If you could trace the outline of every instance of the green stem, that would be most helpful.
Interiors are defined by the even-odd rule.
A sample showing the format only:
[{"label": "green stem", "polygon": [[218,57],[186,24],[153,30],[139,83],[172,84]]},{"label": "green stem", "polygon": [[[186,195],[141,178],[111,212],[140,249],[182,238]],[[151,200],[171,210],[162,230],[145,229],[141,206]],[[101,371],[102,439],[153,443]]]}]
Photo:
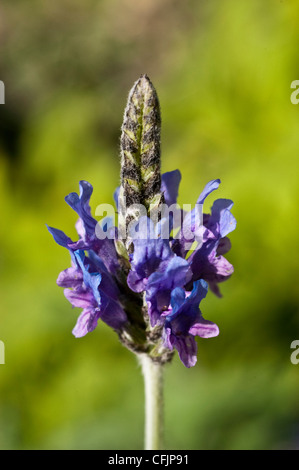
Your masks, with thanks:
[{"label": "green stem", "polygon": [[145,450],[162,450],[163,423],[163,365],[153,361],[147,354],[142,354],[140,357],[144,379],[145,395]]}]

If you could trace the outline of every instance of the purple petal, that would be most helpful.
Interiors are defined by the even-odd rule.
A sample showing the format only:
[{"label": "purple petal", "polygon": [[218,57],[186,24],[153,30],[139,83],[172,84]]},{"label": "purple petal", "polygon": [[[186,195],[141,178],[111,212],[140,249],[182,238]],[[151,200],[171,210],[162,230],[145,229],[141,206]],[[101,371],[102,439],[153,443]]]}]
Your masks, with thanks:
[{"label": "purple petal", "polygon": [[85,259],[85,255],[83,251],[79,250],[74,253],[74,254],[77,261],[82,271],[83,275],[83,280],[86,287],[91,289],[91,290],[96,301],[98,305],[101,305],[101,296],[99,290],[99,286],[101,282],[102,278],[102,277],[101,273],[96,272],[94,273],[90,273],[84,263]]},{"label": "purple petal", "polygon": [[178,351],[180,359],[185,366],[185,367],[189,368],[195,366],[195,365],[197,361],[197,344],[193,336],[188,336],[186,337],[177,339],[176,342],[176,347]]},{"label": "purple petal", "polygon": [[57,281],[57,285],[61,287],[70,288],[75,288],[82,285],[83,280],[83,276],[81,271],[76,267],[70,267],[61,272],[58,277]]},{"label": "purple petal", "polygon": [[189,265],[188,261],[180,257],[176,256],[169,260],[166,269],[162,272],[156,272],[151,275],[148,280],[148,286],[152,287],[156,287],[159,289],[163,289],[172,290],[176,287],[183,287],[191,278],[191,274]]},{"label": "purple petal", "polygon": [[233,266],[227,259],[222,256],[216,256],[213,260],[212,264],[215,270],[214,275],[216,275],[219,279],[228,277],[229,276],[234,272],[234,268]]},{"label": "purple petal", "polygon": [[171,294],[171,304],[173,311],[176,311],[181,307],[185,300],[186,296],[186,291],[182,288],[178,287],[174,289]]},{"label": "purple petal", "polygon": [[169,245],[169,241],[156,237],[153,233],[155,230],[153,222],[148,217],[143,217],[138,222],[138,231],[135,230],[135,234],[133,238],[134,251],[131,257],[131,271],[128,276],[127,281],[130,288],[138,293],[145,288],[148,279],[151,274],[157,271],[159,267],[168,261],[173,255]]},{"label": "purple petal", "polygon": [[231,248],[231,243],[229,238],[228,237],[224,237],[220,239],[218,244],[217,249],[216,255],[223,255],[227,253]]},{"label": "purple petal", "polygon": [[218,283],[214,280],[210,281],[208,283],[210,291],[214,293],[217,297],[221,298],[222,296],[221,292],[220,291]]},{"label": "purple petal", "polygon": [[89,308],[93,308],[97,306],[97,305],[91,291],[86,290],[76,291],[77,290],[64,289],[64,294],[67,299],[71,303],[73,307],[84,308],[82,309]]},{"label": "purple petal", "polygon": [[180,308],[183,307],[187,310],[192,310],[195,305],[196,310],[198,310],[198,306],[202,300],[206,297],[208,290],[208,286],[206,280],[200,279],[193,283],[193,288],[190,294],[186,296],[186,291],[185,294],[185,298],[182,302],[182,292],[178,292],[176,288],[172,293],[171,300],[171,305],[173,309],[173,317],[177,316],[177,312],[179,312]]},{"label": "purple petal", "polygon": [[233,265],[226,260],[222,255],[218,256],[216,255],[217,251],[217,243],[213,243],[212,241],[203,245],[203,247],[196,252],[194,254],[191,261],[191,267],[193,274],[193,281],[199,278],[204,279],[208,282],[211,289],[216,295],[220,297],[220,293],[218,288],[216,285],[217,283],[225,281],[232,274],[234,270]]},{"label": "purple petal", "polygon": [[146,288],[146,300],[148,304],[148,311],[152,327],[159,321],[161,315],[165,315],[168,310],[171,298],[171,293],[175,288],[182,287],[191,279],[192,274],[188,262],[182,258],[178,257],[174,257],[169,262],[165,270],[160,272],[155,272],[148,278],[148,282]]},{"label": "purple petal", "polygon": [[108,299],[107,303],[104,308],[100,310],[100,314],[99,315],[102,320],[109,326],[115,330],[119,331],[123,328],[125,324],[128,320],[125,312],[119,304],[115,301],[111,299]]},{"label": "purple petal", "polygon": [[232,264],[227,261],[223,256],[215,256],[211,261],[209,265],[207,262],[206,266],[204,276],[207,281],[212,292],[219,297],[222,296],[218,287],[218,283],[223,282],[229,278],[232,274],[234,272],[234,268]]},{"label": "purple petal", "polygon": [[180,249],[180,253],[182,257],[186,257],[189,251],[195,242],[200,245],[202,244],[203,236],[205,229],[202,223],[203,218],[202,215],[202,205],[197,205],[193,209],[186,214],[183,220],[181,231],[179,231],[175,238],[179,240]]},{"label": "purple petal", "polygon": [[68,248],[68,245],[73,243],[71,239],[62,231],[58,229],[51,227],[47,226],[47,227],[49,231],[52,235],[56,243],[60,245],[61,246]]},{"label": "purple petal", "polygon": [[197,344],[195,340],[192,336],[182,337],[177,337],[173,335],[170,328],[165,328],[163,334],[163,338],[164,346],[171,350],[175,347],[179,354],[180,359],[184,365],[188,368],[192,367],[196,364],[197,360]]},{"label": "purple petal", "polygon": [[213,231],[214,235],[222,238],[232,231],[236,228],[236,220],[230,211],[233,205],[233,201],[226,199],[219,199],[214,201],[211,212],[211,215],[209,219],[208,228]]},{"label": "purple petal", "polygon": [[169,206],[173,204],[176,204],[178,195],[178,190],[181,179],[181,174],[179,170],[174,170],[174,171],[163,173],[161,179],[161,191],[164,196],[165,203]]},{"label": "purple petal", "polygon": [[137,271],[133,271],[131,270],[128,275],[127,278],[127,283],[131,290],[135,292],[139,293],[145,290],[147,285],[147,280],[148,280],[145,274],[138,273]]},{"label": "purple petal", "polygon": [[100,257],[92,250],[88,250],[88,259],[90,264],[92,265],[94,270],[100,273],[106,273],[108,272],[106,267],[104,263]]},{"label": "purple petal", "polygon": [[181,288],[174,289],[171,294],[171,301],[172,313],[166,316],[165,323],[166,327],[171,327],[173,333],[180,336],[189,334],[189,330],[198,318],[199,310],[199,305],[202,299],[206,296],[208,288],[207,284],[204,280],[195,281],[194,283],[192,291],[188,296],[185,290]]},{"label": "purple petal", "polygon": [[203,204],[205,200],[208,195],[219,187],[220,183],[220,179],[214,179],[216,180],[212,180],[208,183],[206,185],[204,189],[198,198],[197,203],[198,204]]},{"label": "purple petal", "polygon": [[189,333],[194,336],[198,336],[202,338],[207,338],[214,337],[219,335],[219,329],[217,325],[216,324],[201,317],[199,322],[193,324],[191,328],[189,329]]},{"label": "purple petal", "polygon": [[98,312],[94,309],[85,308],[79,317],[75,326],[73,330],[72,331],[73,335],[77,338],[85,336],[88,333],[92,331],[96,328],[98,321]]},{"label": "purple petal", "polygon": [[81,218],[79,218],[75,225],[76,230],[80,238],[84,239],[86,234],[83,222]]},{"label": "purple petal", "polygon": [[177,288],[172,291],[171,298],[172,313],[168,314],[165,318],[165,323],[163,335],[164,345],[171,349],[175,347],[178,351],[181,360],[187,368],[194,366],[196,362],[197,346],[194,336],[208,337],[215,336],[219,332],[217,327],[214,323],[204,320],[199,309],[199,303],[207,295],[207,284],[203,279],[194,283],[193,290],[189,295],[181,288]]},{"label": "purple petal", "polygon": [[93,248],[96,253],[101,259],[110,273],[116,274],[120,267],[119,261],[115,246],[114,240],[106,238],[103,240],[98,240]]},{"label": "purple petal", "polygon": [[228,278],[233,273],[233,267],[222,255],[230,249],[230,242],[226,235],[236,227],[236,221],[230,211],[233,205],[233,201],[226,199],[219,199],[214,202],[210,216],[205,215],[205,231],[203,235],[203,242],[202,246],[192,253],[189,259],[193,273],[193,280],[202,278],[208,281],[211,289],[217,296],[221,296],[217,283],[221,282]]},{"label": "purple petal", "polygon": [[209,282],[212,281],[222,282],[234,272],[233,266],[227,259],[222,256],[215,256],[215,249],[207,258],[202,270],[201,276]]},{"label": "purple petal", "polygon": [[186,257],[193,243],[196,242],[200,245],[202,243],[204,227],[203,229],[203,221],[202,206],[205,200],[208,195],[219,187],[220,181],[219,179],[209,181],[202,192],[198,198],[195,208],[190,211],[185,215],[182,226],[182,229],[176,234],[173,248],[174,248],[175,253],[183,257]]},{"label": "purple petal", "polygon": [[89,203],[90,198],[93,191],[92,185],[86,181],[80,181],[79,185],[80,187],[80,195],[74,192],[66,196],[65,200],[70,206],[79,216],[82,220],[86,234],[89,236],[93,236],[95,232],[95,229],[97,222],[91,215]]}]

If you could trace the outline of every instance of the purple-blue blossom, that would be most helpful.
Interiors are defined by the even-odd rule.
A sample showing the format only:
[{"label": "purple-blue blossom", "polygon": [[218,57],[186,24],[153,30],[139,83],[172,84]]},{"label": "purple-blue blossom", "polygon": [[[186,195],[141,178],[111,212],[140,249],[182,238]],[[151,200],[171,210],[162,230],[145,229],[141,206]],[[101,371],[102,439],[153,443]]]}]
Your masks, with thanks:
[{"label": "purple-blue blossom", "polygon": [[233,202],[228,199],[216,199],[212,205],[211,212],[202,210],[206,200],[220,185],[219,178],[209,181],[199,195],[193,208],[179,207],[177,203],[181,178],[180,170],[176,170],[161,174],[160,143],[161,118],[158,96],[147,75],[142,75],[135,83],[130,92],[124,114],[120,142],[120,157],[121,161],[120,184],[114,193],[118,221],[106,218],[98,223],[91,213],[90,200],[93,190],[91,184],[86,181],[79,181],[79,194],[73,192],[64,199],[79,217],[76,223],[78,239],[74,241],[61,230],[48,227],[56,242],[70,252],[71,266],[58,275],[57,284],[64,288],[64,294],[73,307],[80,308],[81,312],[73,329],[75,337],[81,337],[93,331],[100,322],[104,322],[116,332],[122,344],[136,354],[148,356],[152,361],[162,364],[170,361],[176,349],[185,367],[195,366],[197,356],[197,346],[196,337],[207,338],[219,335],[218,326],[203,317],[199,306],[209,290],[220,297],[219,285],[230,277],[233,272],[233,266],[225,257],[231,246],[228,234],[235,229],[236,221],[231,212]]},{"label": "purple-blue blossom", "polygon": [[171,294],[171,312],[166,316],[163,334],[164,340],[164,344],[171,349],[175,347],[178,351],[180,359],[186,367],[194,366],[197,360],[197,344],[195,340],[195,336],[206,338],[217,336],[219,332],[218,326],[214,323],[203,318],[199,307],[201,300],[206,296],[208,289],[207,283],[203,280],[194,281],[192,292],[188,292],[184,289],[178,287],[173,290]]},{"label": "purple-blue blossom", "polygon": [[[115,236],[98,238],[96,228],[103,230],[91,213],[90,200],[93,188],[87,181],[80,181],[80,194],[71,193],[64,199],[79,217],[76,226],[79,238],[75,242],[60,230],[48,227],[56,242],[70,252],[71,266],[59,274],[57,284],[64,288],[64,294],[72,306],[82,309],[72,333],[77,337],[81,337],[94,330],[101,320],[117,332],[122,343],[135,352],[148,354],[156,361],[167,362],[176,348],[183,365],[190,367],[195,365],[197,356],[197,344],[195,337],[208,338],[219,335],[219,328],[213,322],[204,319],[199,306],[209,289],[220,297],[219,284],[229,278],[233,272],[233,267],[224,256],[230,250],[230,242],[227,236],[237,225],[231,211],[233,204],[229,199],[218,199],[213,203],[210,214],[204,213],[201,221],[196,220],[194,209],[185,214],[181,228],[174,234],[172,214],[168,215],[168,220],[163,219],[163,213],[159,221],[153,221],[149,216],[144,216],[135,221],[127,256],[119,250],[119,244],[125,245],[124,240],[118,240],[118,227],[110,227],[109,231]],[[162,174],[160,188],[164,204],[170,206],[177,203],[178,194],[181,177],[179,170]],[[210,194],[219,187],[220,180],[209,181],[196,202],[202,205]],[[193,235],[197,245],[193,251],[186,249],[186,233]],[[167,221],[169,225],[169,233],[167,238],[161,236],[162,227]],[[115,193],[117,199],[120,191]]]}]

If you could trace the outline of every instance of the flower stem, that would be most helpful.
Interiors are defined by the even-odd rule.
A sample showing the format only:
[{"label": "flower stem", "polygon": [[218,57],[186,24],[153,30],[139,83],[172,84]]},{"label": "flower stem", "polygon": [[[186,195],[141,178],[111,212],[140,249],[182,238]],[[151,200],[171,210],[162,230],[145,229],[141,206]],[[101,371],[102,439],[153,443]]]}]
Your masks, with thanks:
[{"label": "flower stem", "polygon": [[162,450],[163,422],[163,364],[155,362],[146,354],[142,354],[140,357],[144,379],[145,393],[145,450]]}]

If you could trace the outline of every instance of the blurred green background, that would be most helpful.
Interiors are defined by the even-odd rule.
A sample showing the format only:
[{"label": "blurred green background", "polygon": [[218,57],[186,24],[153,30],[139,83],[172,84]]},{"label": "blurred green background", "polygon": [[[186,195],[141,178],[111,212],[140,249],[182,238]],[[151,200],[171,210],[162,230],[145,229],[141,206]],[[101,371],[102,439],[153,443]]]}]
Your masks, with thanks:
[{"label": "blurred green background", "polygon": [[64,0],[48,2],[2,0],[0,8],[0,79],[5,82],[6,103],[0,107],[0,207],[1,211],[0,286],[1,301],[0,338],[5,344],[6,364],[0,366],[0,449],[143,449],[143,385],[140,369],[134,356],[120,345],[116,335],[101,322],[95,332],[77,340],[70,334],[80,310],[73,310],[56,283],[57,274],[70,265],[69,254],[55,243],[45,227],[46,222],[74,237],[76,216],[63,200],[65,195],[78,189],[79,179],[86,179],[94,185],[92,209],[102,202],[113,203],[112,194],[119,181],[119,140],[123,111],[129,89],[141,73],[148,73],[158,92],[162,110],[162,171],[179,168],[183,174],[178,203],[194,203],[207,181],[221,178],[221,188],[207,200],[207,212],[215,196],[233,199],[237,230],[231,234],[232,250],[226,257],[235,265],[235,273],[229,281],[221,285],[222,300],[210,293],[202,304],[203,316],[219,324],[220,337],[198,341],[198,363],[193,369],[185,369],[176,356],[165,375],[165,441],[168,449],[260,449],[299,448],[299,366],[290,362],[290,343],[299,337],[298,280],[298,190],[299,107],[290,103],[291,82],[299,78],[298,46],[299,40],[298,20],[299,6],[295,0],[252,0],[247,2],[212,0]]}]

